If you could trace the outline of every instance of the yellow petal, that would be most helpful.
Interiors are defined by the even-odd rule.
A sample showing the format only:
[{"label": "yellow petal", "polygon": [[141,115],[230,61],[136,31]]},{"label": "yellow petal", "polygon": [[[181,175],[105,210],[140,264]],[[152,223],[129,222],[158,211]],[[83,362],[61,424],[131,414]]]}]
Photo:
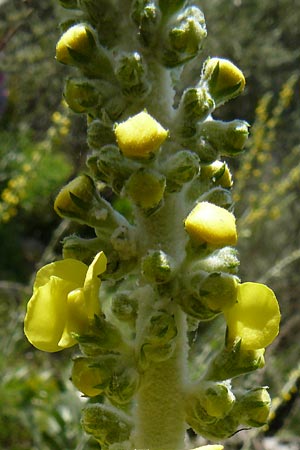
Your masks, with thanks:
[{"label": "yellow petal", "polygon": [[134,157],[147,158],[152,153],[156,152],[168,136],[168,132],[150,115],[146,112],[142,112],[115,126],[115,132],[118,144],[120,149],[125,156]]},{"label": "yellow petal", "polygon": [[238,285],[238,301],[233,307],[225,311],[224,314],[228,328],[228,338],[229,342],[233,342],[238,337],[242,338],[241,347],[246,350],[252,350],[264,348],[272,342],[279,332],[280,314],[279,306],[273,291],[265,285],[257,283],[248,282]]},{"label": "yellow petal", "polygon": [[[47,283],[35,289],[33,295],[29,301],[27,307],[27,311],[24,323],[24,328],[25,334],[30,342],[37,348],[43,351],[54,352],[61,350],[62,348],[58,346],[60,340],[64,329],[67,316],[67,296],[70,291],[77,287],[73,282],[63,280],[55,276],[51,276]],[[70,343],[70,345],[74,345],[74,343]]]},{"label": "yellow petal", "polygon": [[235,245],[237,241],[237,235],[234,215],[225,209],[209,202],[199,202],[185,220],[185,229],[193,240],[200,243],[204,241],[210,244],[218,246]]},{"label": "yellow petal", "polygon": [[54,262],[47,265],[41,268],[37,273],[34,285],[34,290],[42,286],[48,282],[51,276],[55,276],[64,280],[74,283],[74,286],[78,287],[82,287],[85,279],[88,268],[88,266],[80,261],[73,259],[66,259]]},{"label": "yellow petal", "polygon": [[68,294],[67,301],[67,314],[66,318],[65,325],[61,338],[58,344],[59,347],[66,348],[76,343],[76,341],[72,335],[72,333],[83,334],[86,330],[89,324],[87,310],[86,301],[83,288],[79,288],[72,291]]},{"label": "yellow petal", "polygon": [[85,297],[87,314],[89,319],[93,319],[94,315],[99,312],[99,292],[101,281],[98,276],[106,271],[107,258],[103,252],[99,252],[95,257],[92,263],[88,268],[85,279],[84,284],[84,293]]}]

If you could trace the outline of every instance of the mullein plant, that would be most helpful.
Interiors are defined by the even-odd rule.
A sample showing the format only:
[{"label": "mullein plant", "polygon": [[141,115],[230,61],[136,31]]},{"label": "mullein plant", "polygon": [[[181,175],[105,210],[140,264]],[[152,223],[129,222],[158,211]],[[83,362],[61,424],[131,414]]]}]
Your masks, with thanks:
[{"label": "mullein plant", "polygon": [[[64,98],[72,110],[87,116],[87,140],[90,151],[86,162],[87,168],[60,191],[53,207],[60,216],[94,228],[95,234],[90,240],[73,235],[63,241],[63,259],[44,266],[37,273],[25,320],[25,334],[34,347],[47,352],[55,352],[77,345],[79,354],[74,357],[71,378],[76,388],[89,399],[82,413],[82,428],[95,438],[103,450],[184,450],[188,445],[185,437],[188,427],[215,444],[198,448],[219,450],[224,447],[218,443],[242,428],[264,426],[269,415],[270,399],[267,387],[233,390],[231,379],[264,366],[264,350],[278,334],[280,313],[274,292],[263,284],[241,281],[238,276],[237,236],[231,190],[233,182],[229,168],[222,158],[240,155],[248,135],[248,124],[241,120],[225,122],[212,118],[214,110],[243,91],[245,84],[243,73],[232,63],[223,58],[208,58],[199,69],[199,80],[195,86],[187,86],[181,94],[176,89],[183,69],[188,70],[188,62],[198,56],[207,33],[203,14],[197,5],[180,0],[60,0],[60,4],[74,14],[62,27],[62,35],[56,46],[56,59],[61,63],[75,67],[74,74],[65,81]],[[206,369],[196,381],[189,371],[189,332],[196,329],[201,321],[212,321],[218,314],[224,317],[224,345],[207,362]],[[108,186],[123,207],[116,209],[102,194]]]}]

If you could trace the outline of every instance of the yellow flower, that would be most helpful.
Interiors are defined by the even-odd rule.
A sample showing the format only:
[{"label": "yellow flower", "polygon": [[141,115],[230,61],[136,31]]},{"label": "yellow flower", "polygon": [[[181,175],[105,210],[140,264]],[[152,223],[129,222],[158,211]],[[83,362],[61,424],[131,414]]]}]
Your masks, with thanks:
[{"label": "yellow flower", "polygon": [[119,148],[125,156],[131,157],[148,158],[153,153],[157,151],[168,135],[168,131],[163,128],[155,119],[146,112],[142,112],[115,126],[115,133]]},{"label": "yellow flower", "polygon": [[193,240],[200,243],[204,241],[210,244],[218,246],[235,245],[237,241],[237,234],[234,215],[225,209],[209,202],[199,202],[185,220],[185,226],[186,230],[192,239]]},{"label": "yellow flower", "polygon": [[98,295],[101,282],[98,276],[106,270],[106,258],[103,252],[99,252],[89,266],[75,259],[67,259],[51,263],[41,268],[37,273],[33,289],[33,294],[27,305],[27,311],[24,322],[24,330],[29,342],[38,349],[49,352],[55,352],[75,345],[76,341],[71,333],[84,333],[90,321],[100,310]]},{"label": "yellow flower", "polygon": [[273,291],[265,285],[257,283],[248,282],[239,285],[237,289],[237,303],[232,307],[224,311],[224,315],[228,326],[228,342],[231,343],[237,338],[241,338],[241,347],[245,350],[253,350],[265,348],[273,341],[279,332],[280,314],[279,306],[277,300]]}]

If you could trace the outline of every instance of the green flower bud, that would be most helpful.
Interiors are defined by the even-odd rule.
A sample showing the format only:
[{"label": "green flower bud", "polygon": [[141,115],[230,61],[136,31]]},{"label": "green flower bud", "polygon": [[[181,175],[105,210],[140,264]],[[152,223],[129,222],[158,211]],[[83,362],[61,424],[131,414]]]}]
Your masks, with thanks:
[{"label": "green flower bud", "polygon": [[72,374],[71,379],[76,388],[86,396],[93,397],[103,393],[109,382],[112,375],[113,365],[114,362],[111,358],[101,365],[92,358],[81,357],[77,357],[73,362]]},{"label": "green flower bud", "polygon": [[[200,277],[200,282],[198,286],[198,290],[197,294],[203,303],[204,303],[212,310],[218,312],[223,310],[232,306],[236,303],[237,299],[237,289],[238,281],[235,276],[224,273],[216,272],[207,275],[201,282],[201,274]],[[191,284],[196,283],[197,285],[197,276],[192,278]]]},{"label": "green flower bud", "polygon": [[166,190],[169,192],[176,192],[180,190],[184,184],[189,182],[194,179],[197,175],[199,171],[199,167],[200,163],[197,155],[187,150],[182,150],[173,155],[165,162],[163,170],[166,177]]},{"label": "green flower bud", "polygon": [[181,98],[180,104],[178,110],[179,119],[179,123],[184,124],[180,126],[180,134],[184,137],[188,137],[194,134],[196,130],[195,126],[196,122],[206,119],[213,110],[215,105],[213,100],[208,93],[204,88],[187,88],[184,92]]},{"label": "green flower bud", "polygon": [[156,35],[156,31],[160,21],[161,14],[159,9],[156,4],[156,0],[136,0],[133,2],[131,16],[133,20],[138,27],[139,31],[139,36],[145,46],[149,46],[152,42]]},{"label": "green flower bud", "polygon": [[140,168],[138,164],[131,160],[123,157],[118,148],[114,145],[104,145],[99,151],[95,151],[87,160],[87,165],[95,177],[108,184],[116,193],[120,193],[126,181],[134,171]]},{"label": "green flower bud", "polygon": [[169,359],[173,355],[176,345],[174,341],[171,341],[165,344],[159,345],[148,343],[143,344],[140,350],[140,356],[139,363],[142,369],[146,369],[153,363],[157,362],[161,362]]},{"label": "green flower bud", "polygon": [[199,134],[204,141],[209,143],[213,148],[218,149],[219,154],[225,156],[234,156],[242,152],[248,136],[248,129],[249,125],[245,121],[237,120],[227,122],[212,120],[208,120],[199,126]]},{"label": "green flower bud", "polygon": [[118,79],[122,87],[122,91],[125,96],[130,97],[138,97],[140,101],[149,91],[149,85],[145,75],[145,67],[138,52],[135,52],[122,55],[117,62],[115,71],[117,79]]},{"label": "green flower bud", "polygon": [[133,368],[129,366],[122,365],[115,369],[105,392],[105,394],[113,404],[119,405],[123,405],[129,403],[136,392],[138,388],[139,384],[139,376],[137,371]]},{"label": "green flower bud", "polygon": [[78,1],[76,0],[59,0],[60,5],[65,8],[68,9],[77,9],[78,7]]},{"label": "green flower bud", "polygon": [[55,200],[54,205],[54,209],[59,216],[75,220],[81,223],[87,224],[93,227],[98,226],[108,217],[108,210],[103,207],[95,185],[92,179],[86,175],[80,175],[62,188]]},{"label": "green flower bud", "polygon": [[118,409],[111,406],[107,406],[102,404],[91,404],[82,410],[82,425],[85,432],[91,435],[105,448],[116,443],[120,443],[129,439],[133,425],[131,420],[125,413]]},{"label": "green flower bud", "polygon": [[201,196],[201,201],[206,201],[228,210],[233,207],[233,201],[231,192],[226,189],[220,187],[216,187],[211,189]]},{"label": "green flower bud", "polygon": [[112,297],[111,304],[111,310],[114,315],[121,321],[132,323],[135,323],[136,317],[137,317],[138,303],[137,299],[133,296],[131,291],[121,291]]},{"label": "green flower bud", "polygon": [[109,322],[102,316],[96,316],[95,314],[94,320],[89,329],[88,333],[76,336],[76,339],[80,345],[81,350],[85,355],[89,356],[93,356],[98,355],[102,353],[108,353],[113,352],[122,347],[123,341],[122,336],[118,328]]},{"label": "green flower bud", "polygon": [[112,125],[107,121],[96,119],[89,123],[87,133],[87,142],[90,148],[100,150],[104,145],[111,144],[115,142],[115,138]]},{"label": "green flower bud", "polygon": [[163,59],[165,64],[169,67],[173,67],[183,63],[196,56],[202,46],[203,41],[207,35],[204,16],[201,10],[194,6],[192,6],[187,8],[173,20],[169,26],[167,47],[164,51],[164,55]]},{"label": "green flower bud", "polygon": [[128,260],[136,256],[136,245],[135,234],[132,228],[128,228],[127,226],[123,225],[114,230],[111,236],[110,240],[113,247],[117,252],[121,260]]},{"label": "green flower bud", "polygon": [[217,419],[222,419],[231,412],[235,402],[235,397],[231,391],[228,384],[225,382],[204,382],[202,381],[194,385],[188,395],[186,402],[186,411],[187,417],[193,417],[204,423],[212,423]]},{"label": "green flower bud", "polygon": [[159,345],[168,343],[176,337],[177,333],[177,328],[174,316],[170,314],[165,311],[156,311],[152,316],[146,329],[145,334],[144,340],[152,344]]},{"label": "green flower bud", "polygon": [[232,63],[226,59],[216,58],[209,58],[204,65],[200,84],[207,84],[210,93],[218,106],[235,97],[243,91],[245,86],[245,79],[243,73]]},{"label": "green flower bud", "polygon": [[268,392],[268,388],[264,387],[259,387],[249,391],[240,398],[238,402],[238,410],[240,415],[240,419],[241,423],[251,427],[260,427],[266,424],[269,416],[271,404],[271,400]]},{"label": "green flower bud", "polygon": [[178,301],[183,311],[192,317],[197,319],[200,321],[204,321],[211,320],[216,317],[219,313],[210,309],[207,305],[198,298],[191,294],[185,293],[179,296],[181,297],[178,300]]},{"label": "green flower bud", "polygon": [[200,176],[202,180],[209,179],[213,183],[227,189],[231,188],[233,183],[232,176],[229,168],[226,162],[216,161],[209,165],[203,165],[201,168],[201,172]]},{"label": "green flower bud", "polygon": [[164,283],[169,282],[174,275],[175,267],[175,263],[172,258],[161,250],[149,250],[142,260],[142,272],[144,277],[149,281],[160,283]]},{"label": "green flower bud", "polygon": [[73,78],[68,78],[66,81],[64,91],[64,98],[67,103],[72,110],[77,113],[81,113],[86,112],[97,105],[99,100],[99,94],[94,83],[90,82],[85,79]]},{"label": "green flower bud", "polygon": [[158,206],[162,200],[166,184],[165,177],[158,172],[151,170],[143,168],[132,174],[126,184],[126,191],[136,205],[146,211],[152,210]]},{"label": "green flower bud", "polygon": [[239,423],[239,418],[233,414],[229,414],[229,415],[221,419],[213,421],[210,423],[206,423],[203,421],[198,420],[194,417],[188,417],[187,423],[192,427],[195,432],[199,434],[203,437],[214,441],[218,440],[222,440],[227,438],[234,434],[237,430]]},{"label": "green flower bud", "polygon": [[239,375],[251,372],[263,367],[265,363],[264,358],[264,349],[254,350],[245,350],[241,348],[241,340],[237,340],[230,348],[225,347],[211,360],[206,374],[205,379],[213,380],[217,381],[229,379],[239,376]]}]

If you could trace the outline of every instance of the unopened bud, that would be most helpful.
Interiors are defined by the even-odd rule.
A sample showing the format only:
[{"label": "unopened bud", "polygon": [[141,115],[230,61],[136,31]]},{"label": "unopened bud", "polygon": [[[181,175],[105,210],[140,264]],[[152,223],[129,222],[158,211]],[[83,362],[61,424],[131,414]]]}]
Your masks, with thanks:
[{"label": "unopened bud", "polygon": [[73,364],[72,373],[71,379],[76,388],[86,396],[93,397],[103,393],[105,389],[109,382],[111,375],[111,370],[107,370],[105,366],[102,368],[96,367],[93,365],[95,360],[91,358],[79,357],[74,360]]},{"label": "unopened bud", "polygon": [[206,119],[207,117],[213,110],[215,105],[213,100],[207,91],[203,88],[189,88],[184,91],[181,99],[178,111],[179,113],[180,120],[182,123],[181,128],[181,135],[188,137],[189,134],[188,131],[193,124],[194,126],[196,122]]},{"label": "unopened bud", "polygon": [[91,435],[100,443],[101,447],[108,447],[113,444],[125,441],[129,439],[133,425],[129,417],[122,411],[116,408],[96,403],[98,404],[91,404],[83,409],[82,420],[82,425],[85,432]]},{"label": "unopened bud", "polygon": [[88,175],[80,175],[62,188],[55,200],[54,205],[54,209],[59,216],[64,217],[78,221],[78,222],[87,224],[91,226],[98,226],[107,218],[108,212],[105,208],[101,208],[99,201],[99,197],[93,180]]},{"label": "unopened bud", "polygon": [[153,153],[157,152],[159,148],[168,136],[168,132],[151,116],[146,112],[142,112],[115,126],[115,133],[119,147],[123,154],[128,157],[145,158],[149,158]]},{"label": "unopened bud", "polygon": [[238,281],[235,276],[224,273],[216,272],[210,274],[200,283],[199,290],[199,295],[202,301],[207,304],[209,308],[215,311],[220,311],[224,309],[232,306],[236,303],[237,299],[237,289]]},{"label": "unopened bud", "polygon": [[209,58],[204,65],[201,82],[207,83],[209,91],[218,106],[235,97],[243,91],[245,86],[245,79],[243,73],[232,63],[226,59],[218,58]]},{"label": "unopened bud", "polygon": [[136,52],[123,55],[117,62],[116,73],[117,78],[122,86],[122,93],[128,97],[134,97],[138,96],[140,100],[143,96],[147,94],[149,90],[149,86],[145,76],[145,68],[139,53]]},{"label": "unopened bud", "polygon": [[145,278],[149,281],[153,281],[157,283],[164,283],[169,282],[174,275],[175,269],[175,264],[172,258],[161,250],[149,250],[146,256],[142,260],[142,272]]},{"label": "unopened bud", "polygon": [[187,150],[183,150],[178,152],[174,155],[168,158],[168,159],[165,163],[163,170],[166,177],[167,184],[166,188],[168,192],[177,192],[182,188],[184,184],[189,182],[195,178],[199,171],[200,162],[198,156],[194,153]]},{"label": "unopened bud", "polygon": [[66,80],[64,91],[64,98],[67,103],[71,109],[75,112],[80,113],[85,112],[97,105],[99,98],[99,94],[97,91],[95,84],[85,79],[80,79],[70,78]]},{"label": "unopened bud", "polygon": [[209,165],[203,165],[201,168],[201,173],[200,175],[203,180],[209,179],[214,185],[218,185],[226,189],[231,188],[233,183],[232,176],[229,168],[226,162],[223,162],[218,160]]},{"label": "unopened bud", "polygon": [[168,33],[168,40],[163,59],[165,64],[169,67],[173,67],[183,63],[196,56],[202,46],[203,41],[207,35],[204,16],[201,10],[195,6],[188,7],[172,21]]},{"label": "unopened bud", "polygon": [[132,323],[134,323],[136,319],[137,315],[138,305],[137,299],[132,295],[131,296],[131,291],[121,291],[112,297],[111,306],[111,310],[116,317],[121,321]]},{"label": "unopened bud", "polygon": [[222,272],[233,273],[233,274],[237,273],[238,268],[240,263],[238,258],[238,254],[237,250],[231,247],[225,247],[218,249],[204,258],[199,259],[197,262],[197,268],[204,271],[209,272]]},{"label": "unopened bud", "polygon": [[90,61],[93,58],[96,47],[96,39],[94,31],[88,24],[83,23],[74,25],[63,34],[57,44],[56,49],[56,58],[60,63],[71,65],[83,64]]},{"label": "unopened bud", "polygon": [[126,184],[126,191],[131,198],[135,204],[144,210],[148,211],[153,209],[157,207],[162,200],[166,184],[165,177],[158,172],[152,170],[146,169],[141,169],[136,172],[132,174]]},{"label": "unopened bud", "polygon": [[199,128],[199,134],[204,141],[209,143],[212,147],[216,149],[220,155],[227,156],[234,156],[242,152],[248,137],[249,132],[248,131],[249,126],[246,121],[236,120],[230,122],[226,122],[214,120],[206,120]]},{"label": "unopened bud", "polygon": [[185,228],[191,239],[197,243],[207,242],[209,244],[217,246],[235,245],[237,241],[237,235],[234,215],[225,209],[208,202],[199,202],[185,220]]},{"label": "unopened bud", "polygon": [[155,35],[158,26],[160,21],[161,14],[159,9],[156,4],[155,0],[134,0],[132,8],[131,17],[138,27],[139,31],[139,35],[144,45],[148,46],[152,41]]},{"label": "unopened bud", "polygon": [[213,204],[228,210],[233,206],[233,201],[231,192],[227,189],[225,189],[221,187],[214,187],[201,196],[201,201],[205,201]]},{"label": "unopened bud", "polygon": [[192,294],[185,293],[180,296],[179,303],[183,311],[190,316],[200,321],[206,321],[211,320],[217,316],[218,312],[212,310],[203,302],[199,298]]},{"label": "unopened bud", "polygon": [[96,149],[100,150],[103,146],[107,144],[111,144],[115,142],[115,138],[111,124],[107,121],[105,122],[104,120],[96,119],[89,123],[87,133],[87,143],[91,149]]},{"label": "unopened bud", "polygon": [[268,388],[264,387],[259,387],[249,391],[240,398],[238,404],[238,409],[241,416],[241,423],[253,427],[260,427],[266,424],[267,422],[270,411],[271,401],[268,391]]},{"label": "unopened bud", "polygon": [[113,404],[119,405],[123,405],[129,403],[136,392],[138,388],[139,384],[139,376],[137,371],[133,367],[121,365],[122,366],[117,367],[112,374],[110,381],[105,392],[105,394]]}]

